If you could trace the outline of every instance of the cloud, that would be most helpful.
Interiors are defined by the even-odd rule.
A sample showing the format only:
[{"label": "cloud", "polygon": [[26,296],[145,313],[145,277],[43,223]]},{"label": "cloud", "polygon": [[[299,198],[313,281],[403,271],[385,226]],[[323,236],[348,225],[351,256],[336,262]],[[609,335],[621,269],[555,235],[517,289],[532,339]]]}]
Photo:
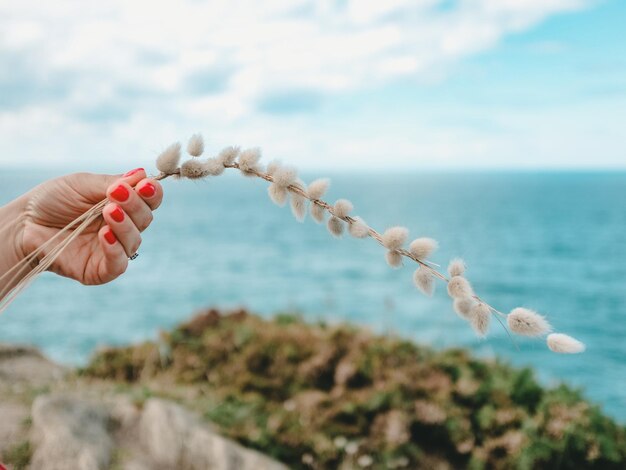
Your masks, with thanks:
[{"label": "cloud", "polygon": [[124,145],[136,152],[143,151],[138,142],[146,139],[180,137],[180,133],[205,127],[224,136],[277,138],[287,119],[302,132],[311,132],[319,140],[322,127],[315,120],[321,104],[343,96],[376,90],[400,80],[431,80],[435,76],[442,76],[463,58],[495,47],[505,36],[526,30],[551,15],[584,7],[584,0],[353,0],[343,1],[275,0],[259,1],[231,0],[160,2],[112,0],[105,2],[62,0],[51,2],[25,1],[0,3],[0,130],[3,154],[18,149],[32,159],[42,150],[36,142],[26,146],[16,138],[36,126],[46,126],[46,132],[38,133],[40,140],[48,138],[46,156],[68,162],[78,147],[67,144],[72,139],[98,141],[103,145]]}]

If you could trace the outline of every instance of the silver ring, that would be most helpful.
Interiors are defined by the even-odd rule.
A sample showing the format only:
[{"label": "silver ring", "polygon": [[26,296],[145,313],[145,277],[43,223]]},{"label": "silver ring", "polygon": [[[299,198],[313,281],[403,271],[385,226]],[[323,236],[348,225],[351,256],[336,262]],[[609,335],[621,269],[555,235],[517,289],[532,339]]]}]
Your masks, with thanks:
[{"label": "silver ring", "polygon": [[128,259],[131,261],[136,259],[139,255],[139,254],[137,251],[136,253],[129,257]]}]

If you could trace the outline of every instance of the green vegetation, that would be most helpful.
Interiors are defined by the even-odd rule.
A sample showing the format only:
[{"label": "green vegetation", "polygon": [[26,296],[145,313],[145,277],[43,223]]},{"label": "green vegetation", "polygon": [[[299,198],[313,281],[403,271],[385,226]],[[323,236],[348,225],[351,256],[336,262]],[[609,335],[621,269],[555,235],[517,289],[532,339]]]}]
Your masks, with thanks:
[{"label": "green vegetation", "polygon": [[282,315],[272,322],[241,311],[225,315],[211,309],[152,342],[126,348],[110,349],[97,354],[82,375],[110,379],[137,386],[143,396],[166,394],[202,412],[222,433],[278,459],[295,468],[501,468],[618,469],[626,466],[626,429],[615,423],[576,391],[564,386],[548,390],[537,384],[530,369],[515,369],[501,363],[475,359],[463,350],[434,351],[397,338],[376,335],[351,326],[308,325],[295,316]]},{"label": "green vegetation", "polygon": [[3,455],[4,462],[9,465],[15,470],[22,470],[27,468],[32,457],[32,447],[29,441],[23,441],[6,450]]}]

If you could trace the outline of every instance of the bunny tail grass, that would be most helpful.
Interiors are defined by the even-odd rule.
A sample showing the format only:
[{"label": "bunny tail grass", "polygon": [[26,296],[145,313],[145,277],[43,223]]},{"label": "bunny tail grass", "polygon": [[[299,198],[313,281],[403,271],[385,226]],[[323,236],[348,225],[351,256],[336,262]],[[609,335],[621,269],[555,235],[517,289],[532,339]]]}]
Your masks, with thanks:
[{"label": "bunny tail grass", "polygon": [[[257,147],[241,151],[238,147],[227,147],[213,158],[203,160],[199,158],[204,150],[204,142],[200,134],[194,134],[186,147],[192,158],[180,164],[181,145],[177,143],[170,145],[157,159],[157,167],[161,173],[155,179],[160,180],[173,176],[192,179],[205,178],[222,174],[225,169],[239,170],[243,176],[260,178],[270,183],[268,194],[274,203],[283,206],[289,198],[292,211],[298,220],[303,220],[307,212],[307,204],[313,220],[322,224],[327,218],[327,228],[334,237],[341,237],[346,230],[355,238],[371,238],[384,248],[387,262],[393,268],[402,267],[402,258],[407,258],[418,264],[418,269],[413,272],[413,284],[426,295],[433,295],[436,279],[447,283],[447,290],[453,301],[454,309],[481,337],[487,334],[491,317],[495,317],[516,347],[515,341],[505,323],[509,325],[512,332],[524,336],[543,336],[550,332],[551,326],[544,317],[527,309],[513,309],[509,315],[505,315],[476,295],[470,283],[465,277],[466,266],[464,260],[456,259],[447,266],[450,279],[436,269],[438,265],[427,259],[438,247],[436,240],[425,237],[417,238],[405,249],[409,231],[405,227],[397,226],[389,228],[381,234],[358,217],[350,215],[354,209],[353,204],[344,198],[332,205],[321,199],[329,187],[329,179],[317,179],[307,186],[298,178],[297,170],[273,160],[264,171],[260,163],[261,153]],[[58,239],[67,235],[43,257],[36,267],[12,288],[9,281],[7,291],[0,294],[0,313],[4,311],[38,274],[48,269],[68,245],[93,222],[99,218],[106,201],[104,200],[71,223],[50,240],[3,276],[0,280],[13,272],[12,282]],[[582,352],[585,346],[574,338],[560,334],[551,334],[547,340],[547,347],[555,352],[568,353]]]}]

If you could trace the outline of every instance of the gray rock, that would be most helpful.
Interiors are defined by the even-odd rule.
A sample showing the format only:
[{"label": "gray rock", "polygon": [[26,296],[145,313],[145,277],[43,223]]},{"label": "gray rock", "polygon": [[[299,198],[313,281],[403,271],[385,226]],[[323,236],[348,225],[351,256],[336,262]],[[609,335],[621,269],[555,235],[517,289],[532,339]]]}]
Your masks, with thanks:
[{"label": "gray rock", "polygon": [[287,470],[286,466],[265,456],[258,452],[246,448],[218,434],[193,414],[174,403],[158,399],[151,399],[146,402],[139,424],[139,440],[158,464],[167,468],[186,470]]},{"label": "gray rock", "polygon": [[62,379],[66,373],[66,369],[51,361],[45,357],[36,349],[28,346],[0,344],[0,385],[11,385],[11,386],[23,384],[39,386]]},{"label": "gray rock", "polygon": [[49,395],[38,397],[33,404],[32,410],[33,430],[33,440],[36,444],[31,464],[32,470],[64,470],[72,468],[78,470],[98,470],[108,468],[113,447],[113,443],[108,431],[109,425],[109,414],[103,407],[69,395]]}]

